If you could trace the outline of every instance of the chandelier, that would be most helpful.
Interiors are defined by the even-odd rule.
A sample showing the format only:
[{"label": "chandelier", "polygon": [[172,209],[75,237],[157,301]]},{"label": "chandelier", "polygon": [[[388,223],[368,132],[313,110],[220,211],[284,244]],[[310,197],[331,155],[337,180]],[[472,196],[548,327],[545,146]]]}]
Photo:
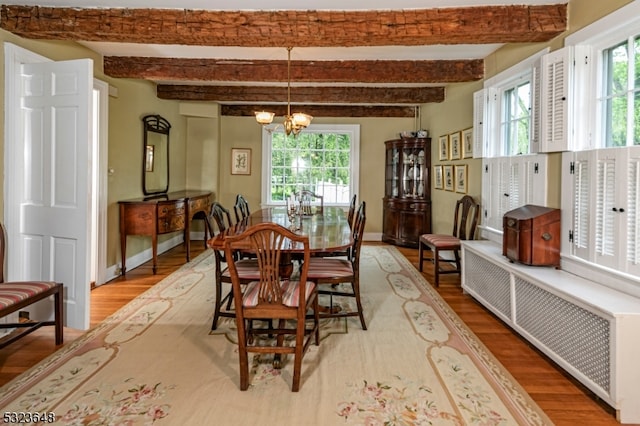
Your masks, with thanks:
[{"label": "chandelier", "polygon": [[255,112],[256,121],[260,124],[270,133],[282,126],[287,136],[293,133],[294,137],[298,135],[302,130],[308,126],[313,118],[312,116],[301,112],[291,114],[290,94],[291,90],[291,53],[292,47],[287,47],[288,56],[287,71],[287,113],[284,117],[284,123],[271,126],[275,113],[266,111],[261,111]]}]

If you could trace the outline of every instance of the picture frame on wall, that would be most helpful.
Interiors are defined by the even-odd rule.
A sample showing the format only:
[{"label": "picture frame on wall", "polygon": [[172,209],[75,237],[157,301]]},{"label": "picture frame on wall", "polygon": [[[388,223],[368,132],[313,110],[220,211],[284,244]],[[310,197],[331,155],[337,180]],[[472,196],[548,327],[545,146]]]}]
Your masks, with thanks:
[{"label": "picture frame on wall", "polygon": [[462,146],[463,158],[473,158],[473,128],[469,128],[462,131]]},{"label": "picture frame on wall", "polygon": [[450,145],[450,159],[452,160],[461,159],[462,157],[461,148],[462,150],[461,143],[461,132],[456,132],[449,135]]},{"label": "picture frame on wall", "polygon": [[467,194],[467,165],[456,165],[454,170],[455,176],[455,192],[460,193]]},{"label": "picture frame on wall", "polygon": [[435,189],[443,189],[443,173],[442,166],[438,165],[437,166],[433,166],[434,186]]},{"label": "picture frame on wall", "polygon": [[439,144],[439,160],[441,161],[445,161],[449,159],[449,136],[447,135],[443,135],[438,138]]},{"label": "picture frame on wall", "polygon": [[232,148],[231,153],[231,175],[251,175],[251,149],[247,148]]},{"label": "picture frame on wall", "polygon": [[442,165],[443,175],[443,186],[445,190],[450,191],[454,191],[454,184],[453,165],[444,165],[443,167]]}]

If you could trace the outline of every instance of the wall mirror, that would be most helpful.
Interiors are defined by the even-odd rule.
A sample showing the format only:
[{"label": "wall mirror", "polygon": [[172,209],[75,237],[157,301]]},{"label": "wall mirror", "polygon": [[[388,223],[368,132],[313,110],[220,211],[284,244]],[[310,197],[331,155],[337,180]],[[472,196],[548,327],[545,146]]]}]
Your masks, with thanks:
[{"label": "wall mirror", "polygon": [[168,192],[169,184],[169,135],[171,126],[169,122],[159,115],[148,115],[143,118],[143,154],[142,175],[143,189],[144,195],[163,194]]}]

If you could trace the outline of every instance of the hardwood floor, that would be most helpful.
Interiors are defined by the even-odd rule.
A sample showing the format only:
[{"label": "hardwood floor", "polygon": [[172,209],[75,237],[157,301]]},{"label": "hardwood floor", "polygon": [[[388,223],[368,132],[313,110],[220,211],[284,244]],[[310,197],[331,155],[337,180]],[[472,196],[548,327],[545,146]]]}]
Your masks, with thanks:
[{"label": "hardwood floor", "polygon": [[[461,290],[459,277],[455,275],[441,276],[441,283],[437,291],[547,414],[556,425],[567,425],[586,424],[590,426],[611,425],[617,424],[613,410],[600,401],[585,388],[567,375],[551,361],[514,333],[497,318]],[[96,325],[125,304],[168,275],[184,263],[184,248],[177,247],[159,256],[157,275],[152,274],[150,262],[127,272],[126,278],[120,277],[91,291],[91,325]],[[55,351],[52,327],[45,327],[18,341],[0,351],[0,386],[5,384]],[[413,265],[417,266],[418,254],[416,249],[397,247],[400,251]],[[65,328],[65,344],[71,342],[83,333]],[[192,258],[204,251],[203,243],[194,241],[191,245]],[[433,283],[433,267],[429,262],[425,262],[424,278]]]}]

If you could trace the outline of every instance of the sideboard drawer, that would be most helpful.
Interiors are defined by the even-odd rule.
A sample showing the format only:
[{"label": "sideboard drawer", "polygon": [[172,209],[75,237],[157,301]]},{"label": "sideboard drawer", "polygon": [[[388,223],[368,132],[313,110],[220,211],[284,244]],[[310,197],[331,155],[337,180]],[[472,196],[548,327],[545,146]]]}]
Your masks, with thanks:
[{"label": "sideboard drawer", "polygon": [[160,234],[177,231],[185,229],[185,216],[183,211],[182,214],[172,216],[168,216],[163,218],[159,218],[158,223],[158,234]]},{"label": "sideboard drawer", "polygon": [[206,211],[208,206],[210,206],[209,196],[203,196],[205,197],[201,197],[189,200],[189,209],[193,212],[203,210],[201,211]]},{"label": "sideboard drawer", "polygon": [[174,216],[185,216],[185,204],[184,200],[179,202],[165,203],[158,203],[158,218],[161,219]]}]

